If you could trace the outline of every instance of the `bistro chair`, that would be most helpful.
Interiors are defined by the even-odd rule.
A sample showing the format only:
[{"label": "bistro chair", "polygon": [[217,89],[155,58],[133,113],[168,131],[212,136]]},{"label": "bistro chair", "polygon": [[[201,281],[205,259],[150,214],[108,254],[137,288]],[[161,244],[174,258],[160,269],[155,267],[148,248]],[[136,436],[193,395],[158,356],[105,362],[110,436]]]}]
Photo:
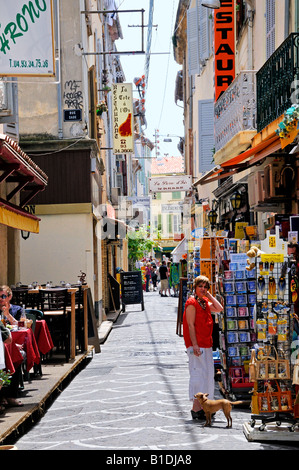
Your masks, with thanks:
[{"label": "bistro chair", "polygon": [[71,310],[68,304],[68,294],[67,289],[61,288],[52,288],[50,289],[43,289],[39,291],[41,309],[43,313],[44,317],[43,317],[47,322],[52,339],[57,351],[60,350],[64,350],[66,361],[68,361],[70,357],[70,316]]},{"label": "bistro chair", "polygon": [[25,309],[26,317],[29,314],[34,316],[36,320],[40,320],[43,319],[43,312],[40,310],[31,308],[27,308]]},{"label": "bistro chair", "polygon": [[11,303],[15,305],[22,306],[20,307],[26,306],[24,307],[28,306],[29,298],[28,289],[26,288],[14,288],[16,289],[11,289],[12,291],[12,299]]},{"label": "bistro chair", "polygon": [[[43,312],[37,309],[25,309],[25,313],[27,318],[32,320],[33,322],[31,327],[34,334],[35,331],[36,321],[36,320],[40,320],[43,319]],[[42,376],[42,367],[41,363],[43,358],[43,356],[40,351],[40,363],[38,364],[34,364],[33,369],[34,367],[34,376]]]}]

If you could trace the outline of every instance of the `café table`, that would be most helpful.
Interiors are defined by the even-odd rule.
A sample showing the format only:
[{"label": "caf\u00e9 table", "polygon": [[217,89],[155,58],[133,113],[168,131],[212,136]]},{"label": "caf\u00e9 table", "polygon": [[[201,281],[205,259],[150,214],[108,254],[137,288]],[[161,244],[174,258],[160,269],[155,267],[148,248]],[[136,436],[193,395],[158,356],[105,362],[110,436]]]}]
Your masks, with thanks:
[{"label": "caf\u00e9 table", "polygon": [[15,365],[16,367],[19,365],[23,362],[23,357],[20,352],[18,347],[17,346],[14,342],[9,343],[11,344],[4,344],[5,364],[6,368],[5,366],[6,371],[11,373],[12,375],[15,371]]},{"label": "caf\u00e9 table", "polygon": [[21,345],[26,353],[26,370],[29,372],[31,368],[32,368],[34,364],[39,364],[40,360],[40,356],[37,344],[33,332],[31,328],[19,328],[19,329],[11,332],[13,343]]},{"label": "caf\u00e9 table", "polygon": [[51,351],[54,346],[50,332],[47,324],[45,320],[36,320],[35,329],[34,333],[38,348],[40,353],[44,355],[45,355],[50,351]]}]

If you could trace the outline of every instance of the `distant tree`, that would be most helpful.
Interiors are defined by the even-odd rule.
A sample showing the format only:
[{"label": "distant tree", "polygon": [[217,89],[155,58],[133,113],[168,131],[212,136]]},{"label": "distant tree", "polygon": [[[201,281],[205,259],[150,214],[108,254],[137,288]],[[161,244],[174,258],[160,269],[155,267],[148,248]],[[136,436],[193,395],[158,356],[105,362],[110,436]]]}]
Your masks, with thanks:
[{"label": "distant tree", "polygon": [[161,251],[163,251],[159,244],[160,237],[158,232],[157,237],[158,240],[154,240],[150,233],[149,227],[142,225],[136,230],[129,231],[127,235],[128,242],[129,260],[132,268],[135,269],[135,262],[147,256],[154,249]]}]

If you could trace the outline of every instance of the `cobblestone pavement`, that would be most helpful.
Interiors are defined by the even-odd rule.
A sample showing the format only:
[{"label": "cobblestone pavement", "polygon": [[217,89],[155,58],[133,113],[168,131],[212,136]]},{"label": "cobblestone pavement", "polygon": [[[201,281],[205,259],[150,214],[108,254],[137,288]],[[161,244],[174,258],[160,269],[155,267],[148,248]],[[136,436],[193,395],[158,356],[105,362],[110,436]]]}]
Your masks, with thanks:
[{"label": "cobblestone pavement", "polygon": [[195,450],[295,450],[299,448],[289,443],[269,442],[249,442],[243,433],[243,423],[250,420],[250,410],[237,408],[232,411],[233,429],[226,429],[226,420],[222,412],[218,411],[211,427],[206,429],[202,421],[192,421],[188,396],[188,364],[182,337],[176,336],[177,298],[161,298],[157,292],[144,293],[145,303],[145,310],[141,312],[141,305],[127,306],[126,311],[119,316],[107,340],[101,347],[101,353],[95,355],[85,369],[78,374],[67,388],[62,392],[42,419],[25,435],[16,442],[18,450],[104,450],[114,456],[120,451],[149,451],[155,456],[158,451],[183,452]]}]

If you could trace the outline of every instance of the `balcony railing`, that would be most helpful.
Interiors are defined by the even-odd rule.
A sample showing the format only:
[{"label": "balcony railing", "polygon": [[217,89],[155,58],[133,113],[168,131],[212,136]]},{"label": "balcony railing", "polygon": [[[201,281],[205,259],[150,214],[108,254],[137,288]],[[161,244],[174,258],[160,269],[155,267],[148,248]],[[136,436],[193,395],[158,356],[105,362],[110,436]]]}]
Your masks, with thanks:
[{"label": "balcony railing", "polygon": [[291,33],[290,35],[272,55],[257,73],[257,130],[258,132],[280,116],[293,104],[299,104],[299,94],[297,99],[299,72],[299,52],[298,48],[299,40],[299,33]]},{"label": "balcony railing", "polygon": [[256,130],[256,106],[255,77],[256,73],[253,71],[240,72],[240,73],[232,83],[216,102],[214,110],[215,130],[215,148],[216,152],[220,149],[238,133],[245,130]]}]

